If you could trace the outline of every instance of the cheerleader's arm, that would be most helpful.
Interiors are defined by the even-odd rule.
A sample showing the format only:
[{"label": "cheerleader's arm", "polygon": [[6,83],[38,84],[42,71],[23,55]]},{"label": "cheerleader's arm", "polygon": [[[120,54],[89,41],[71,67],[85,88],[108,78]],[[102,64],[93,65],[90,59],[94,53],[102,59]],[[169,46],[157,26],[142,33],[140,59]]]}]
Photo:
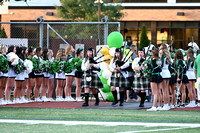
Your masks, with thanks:
[{"label": "cheerleader's arm", "polygon": [[100,64],[93,64],[94,67],[98,69],[100,68]]}]

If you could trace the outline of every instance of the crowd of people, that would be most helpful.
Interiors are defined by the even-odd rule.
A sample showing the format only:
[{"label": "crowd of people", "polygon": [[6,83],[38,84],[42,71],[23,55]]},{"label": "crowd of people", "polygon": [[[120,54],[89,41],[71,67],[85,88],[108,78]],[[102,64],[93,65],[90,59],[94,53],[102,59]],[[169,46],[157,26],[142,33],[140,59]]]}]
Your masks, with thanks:
[{"label": "crowd of people", "polygon": [[[2,69],[0,76],[0,105],[20,103],[37,102],[65,101],[69,102],[80,101],[84,101],[82,106],[89,106],[89,95],[90,89],[96,100],[94,106],[98,106],[100,101],[98,96],[99,90],[104,87],[99,77],[100,73],[100,64],[94,60],[94,49],[88,48],[84,59],[83,49],[80,48],[76,50],[76,60],[78,61],[74,61],[75,58],[72,56],[75,51],[72,46],[68,46],[64,49],[59,49],[54,59],[53,51],[50,49],[18,47],[11,46],[7,49],[3,44],[0,48],[0,56],[8,60],[8,71]],[[183,51],[179,50],[171,52],[166,44],[161,44],[158,48],[154,47],[150,52],[146,53],[144,47],[137,50],[137,46],[131,43],[128,54],[123,48],[117,48],[115,52],[114,56],[110,62],[109,69],[112,73],[110,81],[111,90],[114,98],[111,106],[116,106],[119,101],[119,106],[123,106],[125,91],[123,90],[133,90],[141,98],[139,107],[144,107],[144,104],[147,90],[151,90],[153,95],[153,106],[146,111],[169,110],[176,107],[184,108],[200,106],[200,100],[199,89],[195,90],[195,83],[199,74],[198,70],[199,68],[199,54],[196,59],[192,47],[188,47],[185,57]],[[40,71],[40,62],[48,61],[51,66],[49,70],[44,69]],[[74,99],[71,95],[71,90],[74,79],[76,80],[76,98]],[[54,79],[56,79],[56,90],[55,88],[56,99],[52,98],[52,96],[54,89]],[[180,88],[181,99],[180,97],[181,104],[177,104],[177,95]],[[187,105],[185,104],[186,98],[186,90],[188,91],[190,103]],[[66,62],[73,63],[74,66],[71,70],[70,65],[65,68],[69,70],[64,70]],[[11,91],[14,85],[15,86],[13,95],[14,99],[11,102]],[[84,100],[81,97],[81,92],[84,88]],[[34,100],[30,98],[34,93]],[[199,103],[196,104],[197,96]],[[65,94],[65,99],[63,96],[63,90]],[[52,68],[55,72],[50,72]],[[120,98],[116,97],[119,93]],[[33,86],[34,90],[31,95]],[[147,71],[143,69],[147,67]],[[119,88],[119,92],[117,91],[117,87]],[[44,62],[43,65],[47,65]],[[4,93],[5,95],[5,101],[4,98]]]}]

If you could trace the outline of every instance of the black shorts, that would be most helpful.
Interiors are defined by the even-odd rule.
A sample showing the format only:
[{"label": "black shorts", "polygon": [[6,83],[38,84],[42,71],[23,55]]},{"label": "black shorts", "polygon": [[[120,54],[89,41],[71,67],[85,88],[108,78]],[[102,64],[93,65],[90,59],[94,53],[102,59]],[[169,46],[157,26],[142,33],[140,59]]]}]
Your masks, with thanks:
[{"label": "black shorts", "polygon": [[29,74],[29,78],[35,78],[35,76],[34,72],[32,72]]},{"label": "black shorts", "polygon": [[84,72],[76,71],[75,74],[75,78],[82,78]]}]

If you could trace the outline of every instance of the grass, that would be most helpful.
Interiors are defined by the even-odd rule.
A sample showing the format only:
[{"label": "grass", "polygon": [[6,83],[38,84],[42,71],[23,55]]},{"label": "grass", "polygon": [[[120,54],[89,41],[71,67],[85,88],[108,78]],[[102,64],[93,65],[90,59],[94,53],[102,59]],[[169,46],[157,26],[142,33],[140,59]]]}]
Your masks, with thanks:
[{"label": "grass", "polygon": [[[5,107],[0,107],[0,119],[5,119],[28,120],[53,120],[76,121],[94,121],[117,122],[140,122],[163,123],[200,123],[200,111],[172,111],[152,112],[148,112],[144,110],[130,110],[98,109],[65,109],[43,108],[27,108]],[[59,132],[78,132],[76,133],[83,132],[91,133],[98,132],[119,132],[145,130],[164,128],[168,127],[154,127],[132,126],[118,126],[114,127],[104,126],[85,126],[81,125],[77,126],[55,125],[41,124],[37,125],[17,124],[12,124],[0,123],[1,132]],[[188,129],[174,130],[173,132],[192,132],[194,133],[199,132],[200,128],[193,129]],[[170,132],[172,131],[160,131],[163,132]]]}]

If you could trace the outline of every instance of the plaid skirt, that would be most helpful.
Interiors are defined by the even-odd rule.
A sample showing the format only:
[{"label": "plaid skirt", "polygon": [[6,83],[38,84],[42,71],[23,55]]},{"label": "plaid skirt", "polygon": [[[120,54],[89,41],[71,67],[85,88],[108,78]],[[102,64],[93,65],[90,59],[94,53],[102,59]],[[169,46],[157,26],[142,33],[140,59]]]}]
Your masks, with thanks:
[{"label": "plaid skirt", "polygon": [[117,73],[117,75],[118,76],[118,74],[120,75],[119,76],[120,77],[116,77],[115,78],[115,73],[113,73],[111,77],[111,81],[110,86],[118,87],[121,88],[125,88],[130,87],[130,83],[128,79],[127,78],[123,78],[125,77],[120,73],[118,73]]},{"label": "plaid skirt", "polygon": [[84,72],[82,77],[81,86],[83,88],[94,88],[99,89],[104,88],[103,84],[97,74],[93,73],[90,73],[91,77],[91,81],[87,82],[89,81],[86,81],[86,75],[88,75],[88,73]]},{"label": "plaid skirt", "polygon": [[136,77],[136,75],[133,80],[133,82],[132,86],[133,90],[146,90],[150,89],[150,83],[149,79],[144,77],[145,76],[140,77]]}]

